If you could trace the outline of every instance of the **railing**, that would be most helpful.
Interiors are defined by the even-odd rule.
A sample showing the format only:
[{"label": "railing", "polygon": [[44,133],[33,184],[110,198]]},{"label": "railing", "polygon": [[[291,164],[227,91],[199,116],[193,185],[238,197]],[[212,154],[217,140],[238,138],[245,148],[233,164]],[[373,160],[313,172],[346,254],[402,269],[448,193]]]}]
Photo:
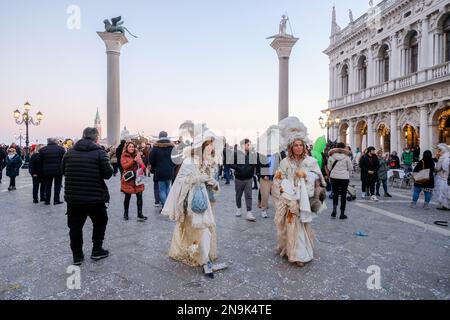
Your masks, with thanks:
[{"label": "railing", "polygon": [[435,79],[439,78],[444,77],[450,74],[450,63],[445,63],[447,64],[440,65],[435,67],[431,69],[431,79]]},{"label": "railing", "polygon": [[415,74],[414,74],[412,75],[411,75],[401,78],[397,80],[397,87],[401,89],[412,86],[414,84]]},{"label": "railing", "polygon": [[336,98],[329,101],[329,108],[337,108],[353,103],[365,100],[374,97],[381,96],[388,93],[404,89],[429,82],[438,80],[445,77],[450,77],[450,62],[435,66],[410,75],[395,79],[389,81],[375,86],[352,93],[343,97]]}]

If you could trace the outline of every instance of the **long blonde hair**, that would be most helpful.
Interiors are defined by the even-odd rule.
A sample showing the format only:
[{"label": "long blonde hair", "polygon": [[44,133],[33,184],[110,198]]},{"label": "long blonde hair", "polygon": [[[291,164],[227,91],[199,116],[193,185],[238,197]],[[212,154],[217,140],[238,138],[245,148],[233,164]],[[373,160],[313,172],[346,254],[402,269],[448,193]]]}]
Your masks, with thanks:
[{"label": "long blonde hair", "polygon": [[300,141],[303,145],[303,154],[301,155],[301,159],[305,159],[308,154],[307,155],[307,150],[305,142],[302,139],[298,138],[296,139],[294,139],[288,146],[288,156],[290,159],[294,159],[295,156],[294,155],[293,149],[295,142]]}]

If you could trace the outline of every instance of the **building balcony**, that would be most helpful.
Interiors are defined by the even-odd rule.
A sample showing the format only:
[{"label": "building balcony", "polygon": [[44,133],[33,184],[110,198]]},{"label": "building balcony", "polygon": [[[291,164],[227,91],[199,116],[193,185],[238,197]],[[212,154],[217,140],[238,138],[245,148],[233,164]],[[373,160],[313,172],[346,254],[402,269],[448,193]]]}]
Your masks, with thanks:
[{"label": "building balcony", "polygon": [[329,109],[340,109],[367,101],[381,98],[403,92],[430,85],[441,82],[450,80],[450,62],[432,67],[417,72],[410,75],[391,80],[387,82],[352,93],[345,96],[329,100]]}]

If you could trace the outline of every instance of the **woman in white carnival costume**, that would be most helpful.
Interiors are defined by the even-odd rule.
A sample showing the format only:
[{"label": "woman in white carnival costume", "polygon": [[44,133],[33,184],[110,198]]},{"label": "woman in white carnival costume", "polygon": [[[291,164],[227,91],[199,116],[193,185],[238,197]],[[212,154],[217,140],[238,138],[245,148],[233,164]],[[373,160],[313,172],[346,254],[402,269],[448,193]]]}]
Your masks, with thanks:
[{"label": "woman in white carnival costume", "polygon": [[[219,191],[219,183],[214,179],[216,164],[214,142],[220,140],[209,130],[205,132],[201,129],[202,133],[195,137],[192,147],[185,147],[184,152],[185,157],[161,214],[167,216],[176,223],[168,255],[175,260],[180,261],[192,267],[203,267],[204,273],[213,278],[213,267],[212,263],[217,257],[217,246],[216,227],[214,209],[214,194]],[[193,211],[192,203],[194,196],[199,189],[203,194],[202,199],[207,201],[206,211],[200,214]]]},{"label": "woman in white carnival costume", "polygon": [[315,190],[320,189],[326,184],[316,159],[307,155],[306,145],[309,141],[306,127],[295,117],[283,119],[279,124],[281,149],[287,150],[288,156],[281,161],[279,168],[275,174],[274,185],[279,191],[275,219],[278,237],[278,249],[281,256],[287,256],[288,260],[300,267],[314,259],[313,250],[315,236],[311,224],[312,220],[316,213],[323,211],[326,208],[323,197],[319,203],[320,208],[310,209],[316,193]]},{"label": "woman in white carnival costume", "polygon": [[450,147],[444,143],[440,143],[437,147],[436,157],[438,161],[435,168],[436,173],[435,186],[435,192],[437,196],[437,200],[440,206],[437,208],[440,210],[446,210],[450,209],[450,188],[447,183],[448,175],[449,177],[450,151]]}]

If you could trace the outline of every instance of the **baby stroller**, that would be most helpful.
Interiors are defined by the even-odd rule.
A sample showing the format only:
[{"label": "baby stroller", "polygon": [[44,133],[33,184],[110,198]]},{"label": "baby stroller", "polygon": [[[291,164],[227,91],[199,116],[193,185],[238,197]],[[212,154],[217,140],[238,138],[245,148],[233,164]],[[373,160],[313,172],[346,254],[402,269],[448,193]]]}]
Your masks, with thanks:
[{"label": "baby stroller", "polygon": [[349,185],[347,191],[347,201],[352,201],[356,200],[356,186],[354,185]]}]

